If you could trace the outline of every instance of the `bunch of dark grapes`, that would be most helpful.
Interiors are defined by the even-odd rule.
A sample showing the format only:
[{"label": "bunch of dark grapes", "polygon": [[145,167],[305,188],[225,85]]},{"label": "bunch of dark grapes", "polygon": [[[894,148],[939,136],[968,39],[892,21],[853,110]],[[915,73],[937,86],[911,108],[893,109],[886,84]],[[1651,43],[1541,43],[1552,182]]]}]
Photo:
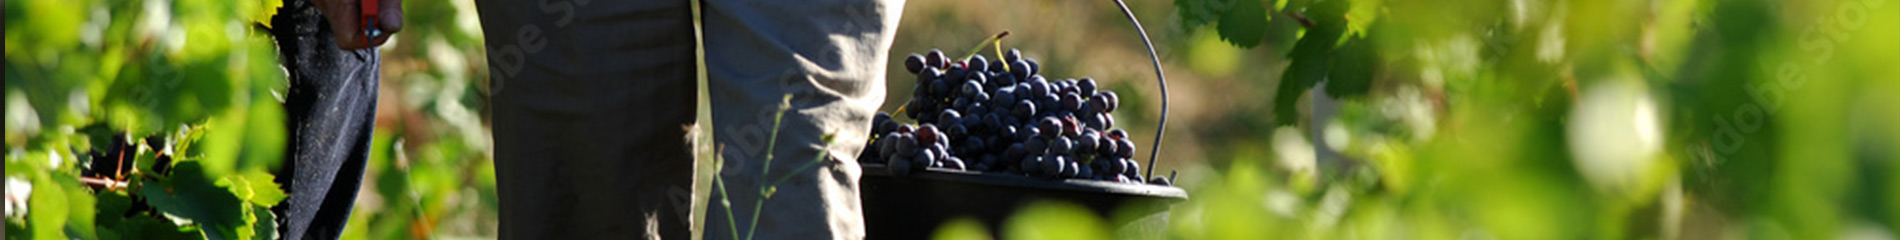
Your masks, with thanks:
[{"label": "bunch of dark grapes", "polygon": [[1009,173],[1051,179],[1085,179],[1137,183],[1141,182],[1138,163],[1132,159],[1137,148],[1125,130],[1115,129],[1112,114],[1120,103],[1115,92],[1099,89],[1096,81],[1090,78],[1051,80],[1039,75],[1040,65],[1035,59],[1023,58],[1019,50],[1011,49],[999,59],[989,60],[980,55],[956,61],[938,50],[908,55],[904,60],[905,68],[916,75],[916,87],[901,113],[916,121],[916,125],[900,123],[887,113],[879,113],[873,123],[872,142],[861,155],[861,161],[887,163],[893,173],[901,175],[931,167],[975,171]]}]

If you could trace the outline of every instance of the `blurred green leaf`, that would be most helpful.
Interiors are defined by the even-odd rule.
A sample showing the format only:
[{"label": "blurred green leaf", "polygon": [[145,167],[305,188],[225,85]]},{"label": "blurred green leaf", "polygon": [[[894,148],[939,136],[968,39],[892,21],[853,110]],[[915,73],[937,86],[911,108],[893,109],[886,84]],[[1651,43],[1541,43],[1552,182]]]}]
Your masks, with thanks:
[{"label": "blurred green leaf", "polygon": [[981,222],[971,218],[964,217],[948,220],[938,228],[932,238],[936,240],[984,240],[991,239],[991,234]]},{"label": "blurred green leaf", "polygon": [[68,211],[72,206],[63,182],[53,179],[60,176],[37,175],[32,177],[32,182],[35,187],[28,201],[27,222],[30,232],[35,238],[50,239],[63,239],[71,237],[66,235],[63,230],[64,226],[68,219]]},{"label": "blurred green leaf", "polygon": [[1381,64],[1367,40],[1359,39],[1348,39],[1345,44],[1336,49],[1330,71],[1325,81],[1327,94],[1336,98],[1349,98],[1363,96],[1371,87],[1373,75]]},{"label": "blurred green leaf", "polygon": [[1045,240],[1054,239],[1074,239],[1078,240],[1089,239],[1109,239],[1110,228],[1103,220],[1088,209],[1071,203],[1061,202],[1037,202],[1024,207],[1007,220],[1003,226],[1007,239]]}]

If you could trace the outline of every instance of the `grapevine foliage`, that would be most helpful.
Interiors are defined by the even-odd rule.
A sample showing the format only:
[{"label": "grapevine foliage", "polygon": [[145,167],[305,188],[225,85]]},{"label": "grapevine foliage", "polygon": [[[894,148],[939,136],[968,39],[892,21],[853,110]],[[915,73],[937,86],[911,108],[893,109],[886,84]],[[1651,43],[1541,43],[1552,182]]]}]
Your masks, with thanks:
[{"label": "grapevine foliage", "polygon": [[79,1],[22,0],[6,2],[6,123],[7,239],[274,239],[276,230],[270,209],[286,196],[268,171],[282,156],[284,130],[281,103],[271,97],[287,86],[273,43],[256,24],[272,15],[281,2],[275,0]]},{"label": "grapevine foliage", "polygon": [[[1288,52],[1291,63],[1282,74],[1274,101],[1276,122],[1284,126],[1298,122],[1297,103],[1303,93],[1323,82],[1327,82],[1325,90],[1331,96],[1345,98],[1361,96],[1370,90],[1372,77],[1378,72],[1381,61],[1364,30],[1370,23],[1375,11],[1355,11],[1353,4],[1369,4],[1373,1],[1331,0],[1290,1],[1282,0],[1274,3],[1273,11],[1269,13],[1265,2],[1252,0],[1176,0],[1175,4],[1184,24],[1191,28],[1211,24],[1224,41],[1243,48],[1259,47],[1271,35],[1299,36]],[[1304,27],[1287,29],[1268,27],[1277,21],[1290,21]],[[1272,17],[1277,13],[1287,17]]]}]

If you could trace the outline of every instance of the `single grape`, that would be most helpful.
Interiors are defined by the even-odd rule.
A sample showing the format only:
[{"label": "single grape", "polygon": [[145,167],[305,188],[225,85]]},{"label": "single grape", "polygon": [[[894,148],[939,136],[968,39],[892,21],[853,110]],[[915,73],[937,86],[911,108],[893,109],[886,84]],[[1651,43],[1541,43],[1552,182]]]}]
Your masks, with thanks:
[{"label": "single grape", "polygon": [[1125,138],[1120,140],[1116,143],[1117,147],[1115,156],[1122,158],[1132,158],[1136,150],[1136,146],[1134,144],[1132,140]]},{"label": "single grape", "polygon": [[902,141],[901,136],[903,134],[892,132],[886,134],[875,141],[878,155],[882,159],[887,159],[891,157],[891,155],[895,153],[897,149],[896,142]]},{"label": "single grape", "polygon": [[1100,93],[1096,93],[1088,99],[1087,104],[1089,107],[1088,111],[1091,112],[1101,113],[1105,113],[1109,112],[1108,105],[1108,98],[1106,94]]},{"label": "single grape", "polygon": [[912,135],[906,134],[900,134],[894,150],[893,155],[902,155],[912,153],[919,150],[923,145],[923,143],[918,142],[916,138]]},{"label": "single grape", "polygon": [[1092,154],[1099,151],[1098,147],[1101,138],[1100,137],[1096,130],[1091,129],[1085,131],[1074,140],[1075,141],[1078,153]]},{"label": "single grape", "polygon": [[1027,81],[1031,90],[1029,94],[1033,96],[1038,96],[1047,95],[1052,93],[1051,83],[1045,79],[1038,76]]},{"label": "single grape", "polygon": [[968,97],[984,93],[984,89],[981,84],[973,81],[965,81],[961,86],[958,93],[965,97]]},{"label": "single grape", "polygon": [[956,125],[960,124],[963,120],[962,114],[958,111],[953,109],[947,109],[940,112],[938,117],[936,123],[941,124],[935,126],[943,126]]},{"label": "single grape", "polygon": [[1017,84],[1021,82],[1021,79],[1015,78],[1013,75],[1006,72],[1001,72],[1001,65],[992,65],[990,75],[987,77],[998,85],[1004,86]]},{"label": "single grape", "polygon": [[920,143],[935,143],[942,136],[942,132],[937,129],[937,125],[929,123],[924,123],[917,129],[916,136]]},{"label": "single grape", "polygon": [[925,64],[925,60],[923,56],[914,53],[907,56],[904,61],[904,65],[909,72],[913,74],[919,73],[923,68]]},{"label": "single grape", "polygon": [[1012,114],[1020,118],[1026,118],[1035,116],[1037,113],[1037,107],[1034,103],[1029,100],[1019,100],[1013,108]]},{"label": "single grape", "polygon": [[889,173],[896,176],[907,176],[911,174],[913,161],[909,156],[903,156],[902,157],[890,159],[887,163],[886,168]]},{"label": "single grape", "polygon": [[1063,154],[1068,154],[1072,152],[1075,146],[1075,142],[1069,138],[1065,136],[1058,136],[1053,138],[1050,142],[1048,151],[1052,153]]},{"label": "single grape", "polygon": [[878,112],[874,117],[872,123],[872,131],[874,135],[891,132],[895,130],[897,123],[892,120],[892,116],[888,113],[882,112]]},{"label": "single grape", "polygon": [[1036,60],[1032,59],[1024,59],[1028,65],[1029,73],[1032,75],[1039,74],[1041,69],[1039,64]]},{"label": "single grape", "polygon": [[911,170],[920,170],[926,168],[935,164],[938,158],[938,155],[930,149],[926,149],[916,153],[910,160]]},{"label": "single grape", "polygon": [[945,67],[948,64],[944,61],[947,59],[942,51],[938,49],[932,49],[925,54],[925,62],[927,66],[933,66],[941,68]]},{"label": "single grape", "polygon": [[1068,166],[1066,157],[1053,153],[1047,153],[1043,155],[1043,159],[1041,162],[1042,177],[1052,178],[1060,176],[1064,172],[1066,167]]},{"label": "single grape", "polygon": [[1087,129],[1101,129],[1103,124],[1102,120],[1098,114],[1083,114],[1079,119],[1083,126]]},{"label": "single grape", "polygon": [[1085,96],[1091,96],[1096,94],[1098,89],[1097,87],[1097,83],[1093,78],[1084,77],[1077,81],[1076,85],[1080,94],[1082,94]]},{"label": "single grape", "polygon": [[1075,84],[1075,80],[1071,79],[1065,79],[1063,80],[1055,81],[1051,81],[1052,87],[1052,91],[1055,91],[1058,95],[1062,94],[1077,93],[1078,91]]},{"label": "single grape", "polygon": [[1123,174],[1137,179],[1139,178],[1139,171],[1141,167],[1138,162],[1130,158],[1117,158],[1124,164]]},{"label": "single grape", "polygon": [[1018,99],[1030,99],[1041,94],[1035,93],[1031,83],[1027,81],[1023,81],[1018,83],[1014,85],[1016,97]]},{"label": "single grape", "polygon": [[1016,103],[1017,98],[1015,94],[1016,88],[1012,86],[1006,86],[1008,87],[997,88],[991,95],[991,103],[998,106],[1011,106]]},{"label": "single grape", "polygon": [[1020,61],[1015,61],[1010,65],[1011,67],[1009,72],[1015,77],[1019,79],[1027,79],[1031,78],[1034,74],[1030,64],[1027,62],[1018,60]]},{"label": "single grape", "polygon": [[906,134],[913,134],[916,128],[914,125],[906,124],[900,124],[893,132],[897,133]]},{"label": "single grape", "polygon": [[1093,176],[1092,175],[1090,169],[1082,166],[1079,162],[1071,161],[1068,166],[1065,172],[1067,178],[1083,178],[1085,179]]},{"label": "single grape", "polygon": [[1074,93],[1068,93],[1061,96],[1059,104],[1060,104],[1062,110],[1073,112],[1080,111],[1082,106],[1080,96]]},{"label": "single grape", "polygon": [[1046,137],[1054,137],[1059,135],[1064,131],[1062,121],[1054,117],[1046,117],[1039,120],[1038,125],[1039,131]]},{"label": "single grape", "polygon": [[1096,154],[1103,156],[1114,156],[1117,151],[1118,151],[1119,147],[1115,140],[1107,137],[1098,138],[1097,146],[1097,150]]},{"label": "single grape", "polygon": [[968,65],[968,69],[973,72],[987,72],[988,62],[981,54],[973,56],[971,59],[965,61],[966,65]]}]

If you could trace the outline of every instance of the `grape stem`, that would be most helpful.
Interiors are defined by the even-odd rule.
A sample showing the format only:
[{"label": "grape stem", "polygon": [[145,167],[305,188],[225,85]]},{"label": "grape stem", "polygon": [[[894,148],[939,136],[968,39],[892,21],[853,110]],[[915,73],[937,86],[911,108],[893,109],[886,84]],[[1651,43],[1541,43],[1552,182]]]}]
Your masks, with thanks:
[{"label": "grape stem", "polygon": [[[967,61],[980,53],[981,49],[985,46],[996,46],[998,50],[998,57],[1001,58],[1000,45],[1000,40],[1010,34],[1010,32],[1006,30],[991,37],[979,44],[975,46],[959,59],[959,61]],[[1006,66],[1004,70],[1008,70]]]},{"label": "grape stem", "polygon": [[1121,0],[1112,0],[1123,12],[1138,33],[1147,49],[1150,56],[1161,92],[1161,113],[1157,125],[1153,143],[1150,148],[1151,153],[1148,165],[1149,167],[1143,178],[1152,178],[1161,143],[1165,130],[1168,108],[1169,106],[1167,84],[1166,86],[1165,76],[1154,47],[1150,39],[1136,17],[1125,3]]},{"label": "grape stem", "polygon": [[92,185],[114,190],[129,186],[129,182],[120,181],[108,178],[82,177],[78,177],[82,182],[89,185]]},{"label": "grape stem", "polygon": [[1296,20],[1305,28],[1309,28],[1309,29],[1314,27],[1314,23],[1308,18],[1299,13],[1290,10],[1282,12],[1282,13],[1287,16]]}]

